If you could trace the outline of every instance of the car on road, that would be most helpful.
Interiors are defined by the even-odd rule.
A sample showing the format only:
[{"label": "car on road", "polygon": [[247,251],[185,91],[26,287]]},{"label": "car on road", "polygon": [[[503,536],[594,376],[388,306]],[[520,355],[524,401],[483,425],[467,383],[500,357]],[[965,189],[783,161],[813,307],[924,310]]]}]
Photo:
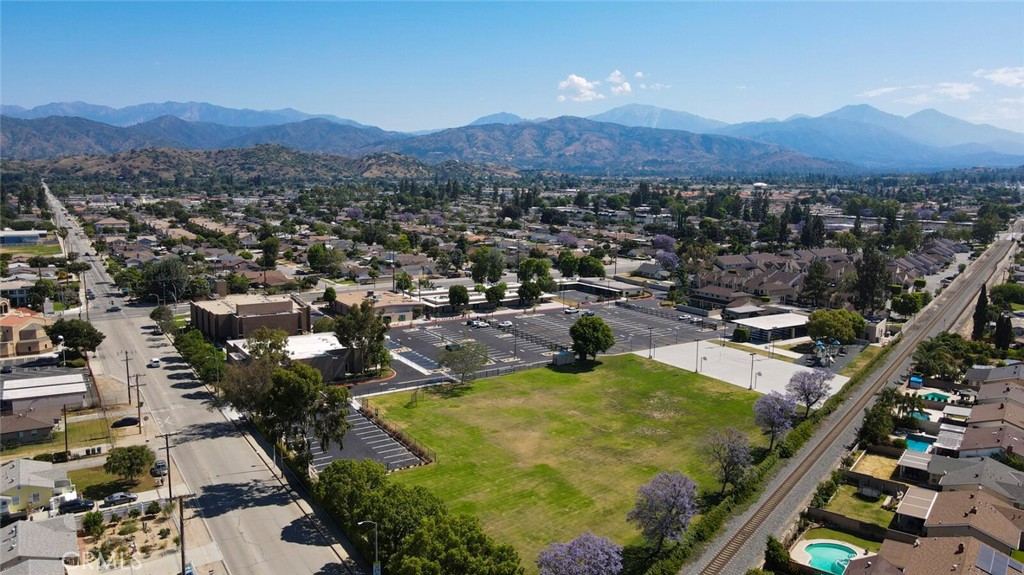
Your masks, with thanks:
[{"label": "car on road", "polygon": [[136,494],[124,492],[116,492],[105,498],[102,507],[108,507],[133,502],[138,499],[138,495]]},{"label": "car on road", "polygon": [[503,328],[511,327],[513,326],[513,322],[509,321],[510,320],[506,320],[498,323],[497,326]]},{"label": "car on road", "polygon": [[692,321],[692,318],[688,315],[682,315],[677,319],[680,321],[688,322]]},{"label": "car on road", "polygon": [[0,374],[9,374],[13,372],[13,367],[9,365],[4,365],[0,370]]},{"label": "car on road", "polygon": [[582,316],[589,317],[594,316],[596,315],[594,311],[590,310],[587,310],[582,312]]},{"label": "car on road", "polygon": [[159,368],[161,364],[159,359],[153,358],[155,359],[151,359],[147,365],[147,367],[152,368]]},{"label": "car on road", "polygon": [[107,311],[110,312],[119,312],[121,311],[121,307],[117,305],[116,305],[109,307]]},{"label": "car on road", "polygon": [[111,427],[115,428],[128,427],[135,426],[139,424],[139,419],[136,417],[123,417],[114,422]]},{"label": "car on road", "polygon": [[575,307],[569,307],[564,309],[564,313],[567,314],[574,314],[579,313],[579,309]]},{"label": "car on road", "polygon": [[490,324],[486,321],[482,320],[478,320],[475,326],[475,327],[479,328],[483,328],[490,327]]},{"label": "car on road", "polygon": [[160,459],[155,462],[153,466],[150,470],[150,475],[154,477],[160,477],[168,475],[168,465],[166,460]]},{"label": "car on road", "polygon": [[58,513],[60,514],[75,513],[93,510],[95,504],[93,500],[79,498],[79,499],[68,500],[61,503],[58,508]]}]

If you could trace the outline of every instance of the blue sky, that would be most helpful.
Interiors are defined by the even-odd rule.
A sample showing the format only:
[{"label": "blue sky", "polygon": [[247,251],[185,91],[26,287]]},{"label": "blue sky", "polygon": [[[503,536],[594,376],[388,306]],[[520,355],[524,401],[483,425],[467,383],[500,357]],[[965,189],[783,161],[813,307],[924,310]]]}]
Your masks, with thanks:
[{"label": "blue sky", "polygon": [[1024,132],[1024,3],[778,3],[598,2],[374,3],[298,2],[20,3],[5,0],[0,7],[0,101],[27,107],[57,101],[81,101],[118,107],[147,102],[204,101],[225,106],[265,109],[292,107],[309,113],[329,113],[387,129],[408,131],[465,125],[480,116],[503,111],[530,118],[594,114],[628,103],[648,104],[730,122],[822,114],[848,104],[866,103],[901,116],[931,107],[954,116]]}]

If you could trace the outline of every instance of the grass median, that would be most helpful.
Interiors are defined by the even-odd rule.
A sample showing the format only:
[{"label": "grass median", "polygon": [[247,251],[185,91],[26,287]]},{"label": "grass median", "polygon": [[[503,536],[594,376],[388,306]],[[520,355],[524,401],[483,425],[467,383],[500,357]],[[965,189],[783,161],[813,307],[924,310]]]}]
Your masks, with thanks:
[{"label": "grass median", "polygon": [[490,535],[517,548],[529,572],[535,572],[534,561],[539,550],[553,541],[568,541],[587,529],[622,544],[639,540],[636,529],[626,523],[626,514],[633,505],[637,488],[661,471],[678,470],[697,481],[702,491],[718,491],[712,472],[699,455],[699,445],[713,430],[731,425],[747,433],[758,447],[766,444],[754,424],[752,406],[759,394],[629,354],[603,358],[601,362],[535,370],[477,382],[462,393],[448,396],[426,392],[395,394],[374,398],[371,403],[387,419],[408,431],[438,453],[438,464],[396,473],[395,480],[427,487],[444,499],[453,511],[477,515]]}]

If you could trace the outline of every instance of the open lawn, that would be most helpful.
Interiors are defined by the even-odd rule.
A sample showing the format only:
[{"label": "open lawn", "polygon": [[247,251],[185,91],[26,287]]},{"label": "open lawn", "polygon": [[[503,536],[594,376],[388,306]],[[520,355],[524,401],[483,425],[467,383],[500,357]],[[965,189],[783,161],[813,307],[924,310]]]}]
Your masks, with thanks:
[{"label": "open lawn", "polygon": [[759,394],[630,354],[601,358],[601,362],[540,369],[475,382],[463,394],[450,397],[428,392],[394,394],[373,398],[372,407],[437,452],[437,464],[400,472],[392,476],[398,481],[425,486],[445,500],[453,511],[478,515],[489,534],[516,547],[531,574],[538,551],[553,541],[568,541],[587,529],[622,544],[638,540],[638,532],[626,522],[626,514],[633,505],[637,489],[660,471],[677,470],[692,477],[704,492],[719,490],[711,470],[700,457],[698,447],[712,430],[731,425],[749,434],[757,446],[767,445],[754,424],[752,406]]},{"label": "open lawn", "polygon": [[20,244],[0,246],[0,253],[8,253],[14,255],[43,256],[58,256],[63,254],[59,244],[53,244]]},{"label": "open lawn", "polygon": [[901,481],[896,473],[899,460],[894,458],[872,453],[866,453],[854,467],[853,471],[880,478],[895,481]]},{"label": "open lawn", "polygon": [[[106,418],[93,419],[69,423],[68,447],[72,449],[106,443],[110,442],[110,429]],[[2,459],[6,461],[14,458],[29,457],[42,453],[55,452],[64,452],[65,439],[63,430],[52,434],[53,440],[46,442],[20,446],[3,450]]]},{"label": "open lawn", "polygon": [[82,497],[99,501],[116,492],[123,491],[137,493],[156,489],[155,479],[147,473],[133,481],[126,481],[116,476],[105,472],[102,465],[99,466],[69,471],[68,476]]},{"label": "open lawn", "polygon": [[884,497],[874,498],[869,498],[858,493],[856,487],[849,485],[841,485],[837,493],[827,506],[827,510],[867,523],[871,523],[887,528],[896,513],[881,508]]},{"label": "open lawn", "polygon": [[840,370],[839,375],[851,377],[856,373],[875,357],[882,352],[882,348],[878,346],[870,345],[864,349],[845,366]]}]

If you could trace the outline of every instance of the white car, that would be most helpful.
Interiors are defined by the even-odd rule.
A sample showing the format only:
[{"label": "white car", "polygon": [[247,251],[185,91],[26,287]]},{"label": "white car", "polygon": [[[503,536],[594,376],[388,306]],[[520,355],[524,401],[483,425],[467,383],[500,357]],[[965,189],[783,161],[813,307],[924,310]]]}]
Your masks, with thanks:
[{"label": "white car", "polygon": [[477,322],[476,327],[481,328],[491,327],[490,326],[490,324],[486,321],[481,320]]},{"label": "white car", "polygon": [[579,309],[575,307],[567,307],[569,308],[565,308],[564,313],[567,314],[574,314],[579,312]]},{"label": "white car", "polygon": [[153,358],[155,359],[151,359],[147,365],[147,367],[152,368],[156,368],[160,367],[161,364],[159,359]]},{"label": "white car", "polygon": [[498,323],[497,326],[503,328],[511,327],[513,326],[513,322],[506,320]]}]

